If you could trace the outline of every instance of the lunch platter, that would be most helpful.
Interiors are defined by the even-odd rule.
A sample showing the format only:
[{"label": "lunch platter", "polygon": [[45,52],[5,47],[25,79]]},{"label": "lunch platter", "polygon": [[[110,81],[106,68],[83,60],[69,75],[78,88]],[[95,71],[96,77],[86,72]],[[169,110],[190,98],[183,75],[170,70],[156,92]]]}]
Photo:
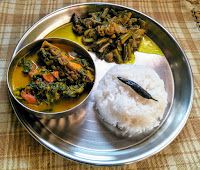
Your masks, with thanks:
[{"label": "lunch platter", "polygon": [[[99,165],[119,165],[142,160],[159,152],[175,139],[185,125],[191,110],[193,98],[193,77],[189,62],[184,52],[178,43],[168,31],[156,21],[144,14],[131,8],[115,4],[107,3],[83,3],[64,7],[53,12],[42,18],[27,30],[19,41],[13,53],[12,59],[18,51],[26,45],[32,42],[49,36],[51,32],[62,27],[64,25],[69,23],[74,12],[84,18],[88,12],[100,11],[104,8],[112,8],[117,11],[125,10],[134,12],[135,16],[141,18],[147,22],[147,36],[151,38],[163,52],[163,55],[158,54],[135,51],[135,60],[133,64],[138,65],[143,65],[151,68],[156,71],[165,84],[165,89],[168,95],[167,101],[168,103],[162,120],[160,126],[145,134],[139,135],[133,138],[129,138],[118,135],[120,132],[113,133],[101,119],[95,105],[94,92],[98,85],[98,83],[110,68],[116,65],[116,63],[108,63],[98,58],[93,52],[89,52],[96,66],[96,79],[93,90],[86,104],[77,111],[70,115],[59,119],[50,119],[38,118],[31,114],[27,113],[20,104],[15,101],[13,97],[9,95],[12,106],[18,118],[31,135],[40,143],[49,149],[58,154],[69,159],[88,164]],[[59,38],[66,38],[79,43],[79,40],[72,38],[69,34],[61,33]]]}]

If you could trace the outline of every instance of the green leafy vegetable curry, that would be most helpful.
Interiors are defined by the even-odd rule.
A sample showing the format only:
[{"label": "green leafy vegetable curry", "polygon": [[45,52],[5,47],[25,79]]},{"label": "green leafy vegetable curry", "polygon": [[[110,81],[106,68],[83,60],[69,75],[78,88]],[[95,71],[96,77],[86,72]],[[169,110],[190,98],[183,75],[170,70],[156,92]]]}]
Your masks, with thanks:
[{"label": "green leafy vegetable curry", "polygon": [[40,49],[34,54],[29,54],[24,57],[19,61],[14,70],[12,78],[12,86],[15,97],[28,107],[32,109],[37,111],[41,111],[50,112],[50,111],[57,112],[69,109],[73,107],[79,103],[87,96],[88,92],[91,88],[94,80],[94,70],[86,59],[81,56],[79,56],[74,52],[67,52],[56,46],[46,41],[44,41]]}]

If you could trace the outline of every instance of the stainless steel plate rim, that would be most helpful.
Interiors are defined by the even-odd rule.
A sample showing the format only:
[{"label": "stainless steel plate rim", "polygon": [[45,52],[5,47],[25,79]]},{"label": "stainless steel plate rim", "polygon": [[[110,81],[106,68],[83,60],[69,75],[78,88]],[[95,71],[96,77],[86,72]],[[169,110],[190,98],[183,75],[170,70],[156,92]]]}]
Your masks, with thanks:
[{"label": "stainless steel plate rim", "polygon": [[[122,159],[113,158],[113,160],[104,160],[102,159],[102,155],[99,155],[100,159],[90,159],[90,156],[87,160],[83,154],[83,157],[82,157],[75,154],[71,154],[71,151],[69,147],[70,152],[66,152],[52,143],[46,140],[28,123],[26,119],[23,118],[23,115],[21,115],[16,107],[15,103],[13,103],[12,98],[10,98],[13,108],[17,116],[20,121],[33,137],[40,143],[47,148],[60,155],[73,160],[84,163],[98,165],[120,165],[125,163],[129,163],[145,159],[146,158],[155,154],[160,151],[173,141],[175,138],[180,132],[184,126],[189,116],[192,107],[193,93],[193,78],[192,73],[189,62],[184,52],[178,43],[172,35],[162,26],[159,23],[148,16],[138,11],[134,10],[140,14],[146,17],[150,20],[152,21],[164,31],[172,40],[177,46],[180,50],[183,56],[183,59],[187,66],[187,67],[190,77],[189,76],[190,84],[191,88],[188,95],[189,95],[187,110],[184,111],[183,119],[182,119],[180,123],[170,134],[165,134],[169,136],[168,138],[162,141],[160,141],[159,145],[155,146],[151,149],[142,154],[138,155],[135,155],[134,151],[134,147],[128,149],[126,153],[126,149],[122,150],[119,150],[120,154],[125,154],[129,156],[125,159],[126,158]],[[32,26],[27,31],[22,37],[18,43],[14,51],[13,56],[23,45],[23,43],[32,30],[38,26],[41,22],[64,10],[67,10],[73,7],[81,6],[94,5],[109,5],[127,9],[132,10],[134,9],[123,6],[115,4],[107,3],[101,3],[95,2],[97,3],[88,3],[76,4],[61,8],[47,15],[41,19]],[[79,151],[80,151],[85,148],[79,148],[81,149],[76,151],[80,154]],[[109,154],[114,155],[117,153],[113,152]],[[147,141],[147,140],[142,143],[144,146]],[[157,131],[159,132],[162,127]],[[170,117],[171,119],[174,117]],[[101,154],[100,152],[97,154]],[[58,140],[60,140],[59,137]]]}]

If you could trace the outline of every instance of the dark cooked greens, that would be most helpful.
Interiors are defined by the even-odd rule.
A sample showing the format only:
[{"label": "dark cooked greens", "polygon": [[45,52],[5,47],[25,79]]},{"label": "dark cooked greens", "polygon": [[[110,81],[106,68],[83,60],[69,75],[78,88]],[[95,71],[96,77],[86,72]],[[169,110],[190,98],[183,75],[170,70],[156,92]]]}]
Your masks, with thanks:
[{"label": "dark cooked greens", "polygon": [[20,63],[19,61],[18,66],[23,66],[23,68],[22,72],[27,75],[28,75],[28,74],[32,68],[31,61],[27,59],[26,58],[26,61],[24,57],[21,61],[20,59]]},{"label": "dark cooked greens", "polygon": [[97,12],[89,13],[90,17],[84,18],[79,17],[75,12],[72,16],[73,28],[73,32],[78,35],[83,35],[82,40],[83,44],[88,46],[89,50],[95,52],[100,59],[103,59],[109,62],[124,63],[131,59],[131,54],[136,50],[137,50],[142,39],[146,32],[145,28],[146,22],[140,18],[135,18],[134,13],[126,10],[122,11],[115,11],[114,9],[105,8],[101,12]]},{"label": "dark cooked greens", "polygon": [[61,99],[76,98],[85,90],[86,90],[92,86],[94,79],[94,69],[90,65],[90,64],[86,59],[81,57],[76,54],[75,56],[69,55],[69,53],[66,53],[61,49],[46,41],[44,41],[41,47],[37,52],[39,59],[36,67],[29,58],[24,57],[17,65],[23,67],[23,73],[31,78],[31,82],[25,87],[21,87],[17,89],[14,93],[17,98],[25,101],[30,104],[39,104],[44,101],[47,105],[51,105],[57,102]]}]

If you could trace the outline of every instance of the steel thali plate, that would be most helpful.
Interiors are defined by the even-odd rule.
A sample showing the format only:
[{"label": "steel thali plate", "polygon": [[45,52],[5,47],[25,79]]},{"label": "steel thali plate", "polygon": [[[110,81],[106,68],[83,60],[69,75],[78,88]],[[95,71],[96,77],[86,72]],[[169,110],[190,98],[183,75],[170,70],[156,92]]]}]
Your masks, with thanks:
[{"label": "steel thali plate", "polygon": [[[16,114],[20,121],[35,139],[49,149],[59,154],[64,157],[77,161],[89,164],[100,165],[117,165],[142,160],[158,152],[168,145],[179,133],[187,121],[192,106],[193,94],[193,80],[192,73],[189,62],[184,52],[178,43],[168,31],[157,22],[143,13],[127,7],[119,5],[107,3],[85,3],[81,4],[77,4],[65,7],[57,10],[44,17],[34,24],[22,37],[16,47],[13,56],[25,45],[35,40],[43,38],[49,33],[60,26],[69,22],[74,11],[83,17],[89,12],[94,12],[106,7],[111,7],[117,10],[127,10],[134,11],[135,15],[147,21],[148,36],[156,43],[163,52],[165,56],[135,52],[136,60],[134,64],[145,65],[154,69],[164,81],[166,90],[168,94],[168,104],[165,113],[164,118],[161,122],[161,126],[150,133],[139,136],[134,139],[130,139],[114,135],[104,126],[98,118],[93,95],[91,95],[88,103],[81,109],[77,112],[67,117],[59,119],[39,119],[32,115],[26,113],[21,106],[10,97],[11,103]],[[109,68],[115,65],[97,59],[92,52],[91,54],[95,61],[97,69],[97,80],[95,86],[97,86],[99,81]]]}]

